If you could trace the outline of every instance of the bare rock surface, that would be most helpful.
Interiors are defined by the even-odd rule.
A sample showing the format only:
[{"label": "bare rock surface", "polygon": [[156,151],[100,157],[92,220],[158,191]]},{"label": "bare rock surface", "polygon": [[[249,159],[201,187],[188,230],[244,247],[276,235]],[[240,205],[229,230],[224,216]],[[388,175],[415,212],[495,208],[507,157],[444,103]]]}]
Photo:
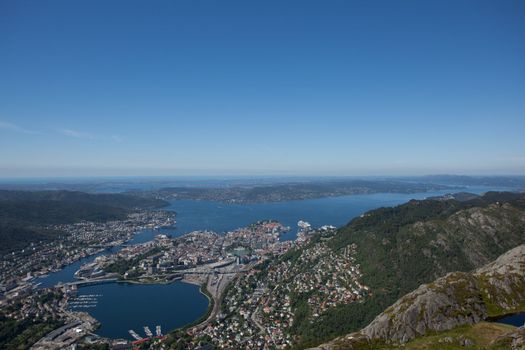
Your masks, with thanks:
[{"label": "bare rock surface", "polygon": [[[414,291],[405,295],[390,307],[380,314],[367,326],[361,331],[337,338],[330,342],[322,345],[314,349],[359,349],[374,341],[381,341],[385,343],[402,344],[430,332],[436,332],[449,330],[461,325],[472,325],[496,314],[503,314],[512,312],[525,303],[525,245],[520,245],[502,255],[492,262],[470,273],[456,272],[451,273],[431,283],[422,285]],[[514,332],[512,343],[513,349],[525,349],[525,334],[522,326]]]}]

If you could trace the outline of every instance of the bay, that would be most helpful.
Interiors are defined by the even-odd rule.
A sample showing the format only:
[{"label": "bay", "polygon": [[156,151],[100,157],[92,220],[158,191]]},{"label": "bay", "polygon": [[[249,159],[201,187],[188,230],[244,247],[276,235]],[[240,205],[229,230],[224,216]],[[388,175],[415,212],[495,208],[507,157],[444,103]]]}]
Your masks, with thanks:
[{"label": "bay", "polygon": [[103,337],[114,338],[131,339],[128,330],[133,330],[143,337],[147,337],[142,327],[148,326],[155,335],[155,326],[160,325],[164,333],[187,324],[196,320],[206,312],[208,305],[208,299],[199,290],[199,286],[178,281],[170,284],[144,284],[112,283],[82,287],[78,291],[78,296],[95,296],[96,306],[91,308],[83,309],[72,309],[76,311],[87,311],[101,323],[101,327],[95,333]]},{"label": "bay", "polygon": [[[422,199],[432,196],[442,195],[450,191],[437,191],[431,192],[406,194],[392,193],[383,193],[268,203],[242,204],[230,204],[208,201],[184,200],[174,201],[161,210],[171,210],[177,213],[175,227],[140,231],[128,244],[144,243],[152,239],[161,232],[176,237],[195,230],[210,230],[221,233],[245,226],[258,220],[275,219],[292,229],[281,237],[282,240],[295,240],[298,220],[306,220],[316,227],[324,225],[342,226],[355,217],[369,210],[381,207],[398,205],[413,199]],[[100,295],[95,306],[85,310],[101,322],[102,326],[96,333],[109,338],[130,338],[127,332],[130,328],[143,335],[142,326],[149,326],[152,332],[157,324],[162,326],[164,332],[196,320],[205,313],[208,303],[207,299],[200,293],[197,286],[177,282],[169,285],[146,285],[114,283],[89,286],[79,288],[79,295]],[[55,285],[59,281],[66,282],[75,281],[73,274],[82,264],[92,261],[96,256],[118,251],[122,247],[116,247],[67,266],[61,270],[38,280],[45,287]],[[479,194],[493,189],[485,187],[470,187],[466,191]]]},{"label": "bay", "polygon": [[[306,220],[315,227],[319,227],[323,225],[332,225],[338,227],[346,224],[353,218],[369,210],[381,207],[389,207],[401,204],[413,199],[421,199],[450,193],[450,190],[429,192],[417,193],[381,193],[322,198],[317,199],[289,201],[266,203],[240,204],[231,204],[209,201],[183,200],[174,201],[165,209],[175,211],[177,223],[175,228],[161,229],[162,233],[170,234],[174,237],[196,230],[211,230],[219,233],[223,233],[240,227],[244,227],[258,220],[273,219],[277,220],[286,226],[291,226],[291,231],[282,236],[281,240],[294,240],[297,232],[297,221]],[[480,194],[490,190],[504,190],[479,186],[467,188],[463,191]]]}]

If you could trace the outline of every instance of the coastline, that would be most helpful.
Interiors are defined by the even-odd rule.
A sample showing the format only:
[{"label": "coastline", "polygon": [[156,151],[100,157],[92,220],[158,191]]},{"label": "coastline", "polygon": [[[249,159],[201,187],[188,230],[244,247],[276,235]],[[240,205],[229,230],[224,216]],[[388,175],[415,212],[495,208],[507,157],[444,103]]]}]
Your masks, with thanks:
[{"label": "coastline", "polygon": [[[34,280],[35,281],[39,279],[46,278],[51,274],[56,273],[61,271],[65,268],[81,261],[84,259],[88,259],[100,254],[104,253],[104,252],[112,250],[130,242],[138,235],[145,231],[150,229],[148,228],[142,227],[135,232],[126,240],[119,241],[118,244],[113,245],[102,248],[100,248],[94,252],[79,257],[72,260],[58,268],[53,268],[46,271],[41,270],[35,273]],[[78,279],[75,277],[76,281]]]},{"label": "coastline", "polygon": [[[214,299],[206,288],[206,283],[202,284],[197,281],[187,280],[180,278],[175,280],[164,282],[155,282],[147,283],[149,282],[132,281],[118,280],[107,282],[107,284],[115,283],[119,283],[137,285],[167,285],[179,282],[187,284],[199,286],[199,293],[203,295],[207,298],[208,302],[207,308],[203,314],[194,320],[180,327],[168,330],[166,330],[165,335],[166,336],[174,332],[182,330],[186,330],[196,326],[207,320],[212,312],[215,304]],[[100,321],[90,314],[89,311],[73,311],[68,309],[66,304],[63,312],[71,316],[83,314],[90,318],[96,326],[92,330],[95,334],[96,330],[103,325]],[[131,341],[128,339],[105,337],[97,335],[100,339],[106,339],[110,341],[122,340]],[[83,287],[79,287],[80,290]]]}]

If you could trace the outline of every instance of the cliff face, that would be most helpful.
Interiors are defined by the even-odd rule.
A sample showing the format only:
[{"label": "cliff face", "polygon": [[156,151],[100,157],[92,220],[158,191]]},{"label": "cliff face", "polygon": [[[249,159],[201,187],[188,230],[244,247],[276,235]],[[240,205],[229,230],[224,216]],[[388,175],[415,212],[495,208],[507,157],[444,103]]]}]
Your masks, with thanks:
[{"label": "cliff face", "polygon": [[[360,331],[337,339],[329,343],[322,345],[317,349],[331,349],[342,348],[367,349],[373,344],[378,342],[384,344],[403,344],[417,337],[426,335],[432,332],[440,332],[450,330],[459,326],[475,324],[491,316],[496,316],[521,310],[525,307],[525,245],[521,245],[500,256],[497,260],[476,270],[472,273],[453,272],[431,283],[422,285],[414,291],[405,295],[373,320],[370,324]],[[523,344],[523,330],[518,330],[512,334],[512,343],[517,344]]]}]

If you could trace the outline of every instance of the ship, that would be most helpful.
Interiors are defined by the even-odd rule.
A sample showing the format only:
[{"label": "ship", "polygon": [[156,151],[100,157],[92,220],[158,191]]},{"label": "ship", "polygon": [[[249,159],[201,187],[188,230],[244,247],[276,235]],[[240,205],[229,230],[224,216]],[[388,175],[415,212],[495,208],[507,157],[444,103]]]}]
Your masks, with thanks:
[{"label": "ship", "polygon": [[308,222],[301,220],[299,220],[297,224],[299,228],[303,230],[307,230],[311,228],[310,222],[309,224]]},{"label": "ship", "polygon": [[142,340],[145,338],[143,338],[137,334],[134,330],[128,330],[129,334],[135,339],[138,340]]},{"label": "ship", "polygon": [[154,335],[153,334],[149,328],[148,326],[145,326],[143,327],[144,331],[149,338],[150,338]]}]

